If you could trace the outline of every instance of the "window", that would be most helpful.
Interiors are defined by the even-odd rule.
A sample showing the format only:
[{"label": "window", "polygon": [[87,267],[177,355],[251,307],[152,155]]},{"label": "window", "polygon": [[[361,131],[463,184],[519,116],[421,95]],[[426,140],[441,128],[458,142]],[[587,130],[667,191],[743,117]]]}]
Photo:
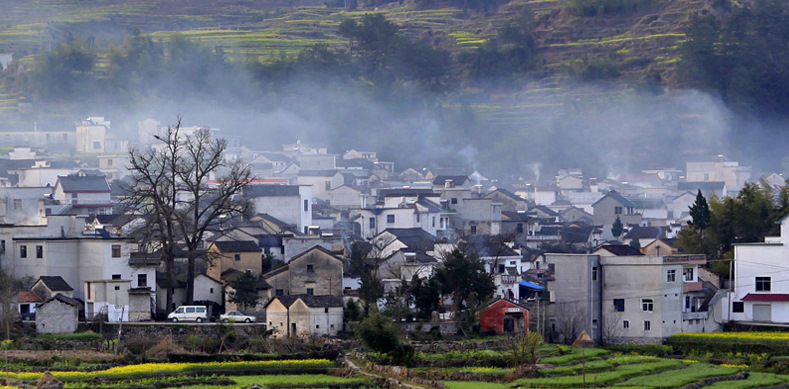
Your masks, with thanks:
[{"label": "window", "polygon": [[6,247],[6,241],[4,240],[0,240],[0,253],[5,253]]},{"label": "window", "polygon": [[101,146],[101,143],[98,141],[94,141],[93,144],[93,149],[96,150],[100,150]]},{"label": "window", "polygon": [[234,254],[234,260],[236,261],[240,261],[241,259],[241,255],[239,254]]},{"label": "window", "polygon": [[457,204],[458,202],[457,198],[451,198],[451,204]]},{"label": "window", "polygon": [[614,212],[617,216],[618,215],[622,214],[623,208],[620,206],[616,207],[614,207]]},{"label": "window", "polygon": [[284,293],[283,289],[276,289],[275,293],[277,297],[278,296],[283,296],[284,294]]},{"label": "window", "polygon": [[629,322],[630,321],[627,320],[623,321],[623,328],[627,329],[628,327],[629,329]]},{"label": "window", "polygon": [[651,299],[643,299],[641,300],[642,304],[642,310],[645,311],[653,311],[654,307],[653,300]]},{"label": "window", "polygon": [[114,274],[111,276],[112,280],[120,280],[121,278],[121,274]]},{"label": "window", "polygon": [[675,282],[676,278],[676,270],[667,270],[667,276],[666,281],[669,282]]},{"label": "window", "polygon": [[391,214],[389,215],[387,215],[387,223],[390,224],[395,222],[395,215]]},{"label": "window", "polygon": [[13,202],[13,206],[15,211],[19,211],[22,210],[22,200],[20,199],[14,199]]},{"label": "window", "polygon": [[597,329],[598,327],[598,320],[594,319],[593,318],[592,325],[593,329]]},{"label": "window", "polygon": [[421,223],[420,218],[421,220],[420,215],[418,212],[416,215],[416,221],[417,223]]},{"label": "window", "polygon": [[694,268],[688,267],[687,267],[683,269],[683,280],[687,282],[691,282],[694,281]]},{"label": "window", "polygon": [[374,229],[376,225],[375,221],[377,220],[373,217],[372,216],[369,220],[369,227],[370,229]]},{"label": "window", "polygon": [[331,181],[325,181],[324,186],[325,191],[330,191],[331,189]]},{"label": "window", "polygon": [[740,301],[741,302],[733,302],[732,305],[732,312],[737,313],[744,313],[744,302]]},{"label": "window", "polygon": [[309,295],[314,295],[314,288],[306,288],[306,294]]},{"label": "window", "polygon": [[43,246],[41,245],[36,245],[36,258],[43,258]]},{"label": "window", "polygon": [[21,245],[20,248],[20,258],[27,258],[27,246],[25,245]]},{"label": "window", "polygon": [[312,264],[307,264],[307,270],[305,271],[310,272],[314,272],[314,265]]},{"label": "window", "polygon": [[623,299],[614,299],[613,302],[614,310],[618,312],[624,312],[625,310],[625,300]]},{"label": "window", "polygon": [[120,290],[120,286],[116,286],[115,285],[114,290],[118,291],[116,290]]},{"label": "window", "polygon": [[771,291],[771,277],[756,277],[755,280],[755,290],[758,291],[767,292]]},{"label": "window", "polygon": [[651,322],[649,321],[644,321],[644,331],[650,331],[651,329]]},{"label": "window", "polygon": [[107,165],[108,167],[112,167],[113,165],[113,161],[112,159],[108,159],[107,161]]},{"label": "window", "polygon": [[119,245],[112,245],[112,256],[113,258],[117,258],[121,257],[121,246]]},{"label": "window", "polygon": [[214,288],[209,288],[209,293],[212,294],[214,293]]},{"label": "window", "polygon": [[309,200],[304,200],[303,203],[303,208],[304,212],[308,212],[309,210]]},{"label": "window", "polygon": [[503,264],[499,264],[498,267],[498,273],[505,273],[506,269],[505,265]]},{"label": "window", "polygon": [[598,267],[592,267],[592,281],[597,281],[598,279]]},{"label": "window", "polygon": [[519,233],[523,233],[524,231],[523,227],[523,223],[517,223],[516,228],[516,232]]},{"label": "window", "polygon": [[477,232],[477,226],[473,225],[471,226],[470,227],[470,233],[472,234],[476,234]]},{"label": "window", "polygon": [[436,219],[434,215],[432,218],[432,227],[435,227],[436,223],[435,224]]},{"label": "window", "polygon": [[137,277],[137,286],[142,288],[143,287],[147,287],[147,274],[138,274]]}]

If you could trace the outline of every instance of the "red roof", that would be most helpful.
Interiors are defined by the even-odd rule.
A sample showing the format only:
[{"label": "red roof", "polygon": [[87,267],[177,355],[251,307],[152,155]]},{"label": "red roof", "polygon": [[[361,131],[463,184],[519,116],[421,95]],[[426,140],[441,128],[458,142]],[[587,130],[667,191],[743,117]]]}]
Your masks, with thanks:
[{"label": "red roof", "polygon": [[743,296],[742,301],[789,301],[789,294],[761,294],[749,293],[744,297]]},{"label": "red roof", "polygon": [[19,294],[19,302],[22,303],[34,303],[43,302],[43,299],[36,294],[36,293],[29,291],[20,291]]}]

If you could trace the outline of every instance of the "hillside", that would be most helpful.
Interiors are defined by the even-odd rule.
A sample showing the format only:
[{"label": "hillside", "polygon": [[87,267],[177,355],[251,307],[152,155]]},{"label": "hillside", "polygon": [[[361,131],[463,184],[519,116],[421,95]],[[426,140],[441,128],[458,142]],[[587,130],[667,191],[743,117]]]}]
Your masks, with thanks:
[{"label": "hillside", "polygon": [[[444,0],[425,6],[423,0],[407,0],[348,10],[324,6],[321,1],[297,2],[285,0],[185,1],[144,0],[132,2],[117,0],[32,0],[28,1],[0,0],[0,53],[12,52],[28,70],[32,68],[34,54],[73,37],[92,37],[90,43],[98,49],[97,65],[90,71],[99,79],[108,72],[108,45],[118,45],[135,30],[154,39],[169,40],[176,36],[190,39],[207,48],[220,49],[226,59],[238,63],[254,58],[263,63],[272,63],[318,44],[347,49],[349,41],[337,33],[343,19],[360,19],[375,11],[399,26],[403,35],[449,51],[459,67],[459,58],[482,47],[508,47],[498,36],[502,27],[516,23],[529,26],[538,52],[537,63],[528,73],[519,74],[505,86],[467,82],[468,74],[459,68],[454,72],[458,80],[446,95],[437,96],[431,104],[454,115],[468,107],[472,116],[457,123],[443,123],[446,136],[436,137],[439,146],[455,132],[484,138],[467,141],[479,150],[479,160],[495,161],[497,169],[556,159],[556,166],[621,165],[638,159],[641,165],[652,164],[662,156],[650,155],[649,143],[660,140],[667,128],[683,132],[672,139],[693,141],[698,122],[720,127],[703,114],[684,109],[689,104],[668,93],[638,106],[631,106],[633,91],[656,93],[675,90],[678,85],[675,69],[690,17],[711,9],[712,0],[620,0],[650,3],[641,9],[582,16],[569,8],[578,1],[604,4],[607,0],[515,0],[472,12],[456,0]],[[0,94],[0,123],[6,128],[31,128],[33,122],[47,123],[40,115],[58,116],[60,123],[71,123],[76,112],[42,106],[24,93]],[[614,145],[621,147],[646,146],[637,153],[608,162],[608,156],[586,157],[565,150]],[[629,118],[617,121],[618,131],[609,131],[609,115],[629,114]],[[19,102],[33,102],[33,114],[25,114]],[[518,154],[515,161],[499,161],[501,153]],[[425,123],[403,123],[399,126],[414,131]],[[377,142],[396,149],[385,141],[371,141],[355,147],[375,147]],[[343,118],[333,125],[336,132],[344,134]],[[692,152],[708,154],[713,147],[696,147]],[[109,114],[95,109],[91,114]],[[350,109],[341,115],[355,115]]]}]

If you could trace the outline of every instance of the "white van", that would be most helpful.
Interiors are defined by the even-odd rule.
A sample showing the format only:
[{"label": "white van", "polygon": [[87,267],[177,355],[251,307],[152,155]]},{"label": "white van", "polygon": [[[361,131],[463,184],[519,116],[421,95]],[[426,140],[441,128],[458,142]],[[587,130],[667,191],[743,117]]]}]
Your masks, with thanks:
[{"label": "white van", "polygon": [[208,321],[208,314],[206,306],[179,306],[176,310],[170,313],[167,318],[169,322],[170,321],[176,322],[181,321],[195,321],[199,323],[204,321]]}]

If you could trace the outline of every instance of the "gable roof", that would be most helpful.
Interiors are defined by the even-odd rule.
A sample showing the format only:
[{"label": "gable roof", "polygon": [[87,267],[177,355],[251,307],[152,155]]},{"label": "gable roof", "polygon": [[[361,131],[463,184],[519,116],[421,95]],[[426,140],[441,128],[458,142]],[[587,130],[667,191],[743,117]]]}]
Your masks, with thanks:
[{"label": "gable roof", "polygon": [[42,282],[50,291],[73,291],[73,288],[60,276],[41,276],[35,283]]},{"label": "gable roof", "polygon": [[641,226],[635,226],[630,229],[630,231],[621,239],[625,240],[634,239],[657,239],[665,237],[665,229],[661,227],[647,226],[649,227]]},{"label": "gable roof", "polygon": [[[395,237],[395,239],[406,245],[409,249],[419,251],[431,251],[434,247],[435,241],[435,237],[428,232],[420,228],[393,228],[382,231],[378,236],[384,233],[389,233]],[[372,240],[375,242],[377,236]],[[392,242],[386,242],[387,245]]]},{"label": "gable roof", "polygon": [[299,185],[246,185],[243,190],[244,196],[249,197],[272,197],[295,196],[299,196]]},{"label": "gable roof", "polygon": [[627,245],[605,244],[607,245],[600,246],[595,250],[591,253],[593,254],[598,251],[602,250],[606,250],[615,255],[616,256],[637,256],[644,255],[639,250]]},{"label": "gable roof", "polygon": [[498,257],[521,256],[504,242],[502,242],[498,237],[487,235],[472,235],[465,239],[466,244],[481,258],[488,257]]},{"label": "gable roof", "polygon": [[335,259],[341,261],[343,260],[332,253],[332,252],[325,248],[319,245],[316,245],[312,247],[293,257],[291,259],[288,263],[289,264],[306,255],[315,250],[321,251]]},{"label": "gable roof", "polygon": [[496,188],[498,189],[492,191],[488,193],[483,197],[488,198],[493,198],[499,193],[516,201],[526,201],[525,199],[521,197],[510,191],[503,188]]},{"label": "gable roof", "polygon": [[44,300],[34,292],[30,291],[20,291],[18,294],[18,302],[21,303],[36,303],[41,302]]},{"label": "gable roof", "polygon": [[65,193],[111,193],[109,185],[104,174],[95,174],[94,172],[86,170],[80,170],[79,172],[70,174],[65,176],[58,176],[58,181],[60,185]]},{"label": "gable roof", "polygon": [[48,300],[38,305],[41,306],[49,303],[55,301],[61,302],[78,308],[81,306],[81,303],[75,299],[66,296],[62,294],[58,293]]},{"label": "gable roof", "polygon": [[604,196],[591,205],[594,207],[605,199],[610,198],[618,202],[624,206],[631,207],[635,208],[635,204],[615,191],[611,190]]},{"label": "gable roof", "polygon": [[212,243],[219,251],[224,252],[253,252],[260,253],[261,250],[259,245],[253,241],[216,241]]},{"label": "gable roof", "polygon": [[443,186],[447,181],[452,181],[455,186],[460,186],[470,179],[465,175],[439,175],[434,178],[433,183],[435,185]]},{"label": "gable roof", "polygon": [[310,308],[327,307],[343,307],[343,302],[341,297],[330,295],[315,296],[311,295],[302,294],[300,295],[291,295],[277,296],[271,299],[266,305],[267,308],[273,301],[277,300],[281,302],[285,307],[290,308],[296,301],[301,300]]}]

